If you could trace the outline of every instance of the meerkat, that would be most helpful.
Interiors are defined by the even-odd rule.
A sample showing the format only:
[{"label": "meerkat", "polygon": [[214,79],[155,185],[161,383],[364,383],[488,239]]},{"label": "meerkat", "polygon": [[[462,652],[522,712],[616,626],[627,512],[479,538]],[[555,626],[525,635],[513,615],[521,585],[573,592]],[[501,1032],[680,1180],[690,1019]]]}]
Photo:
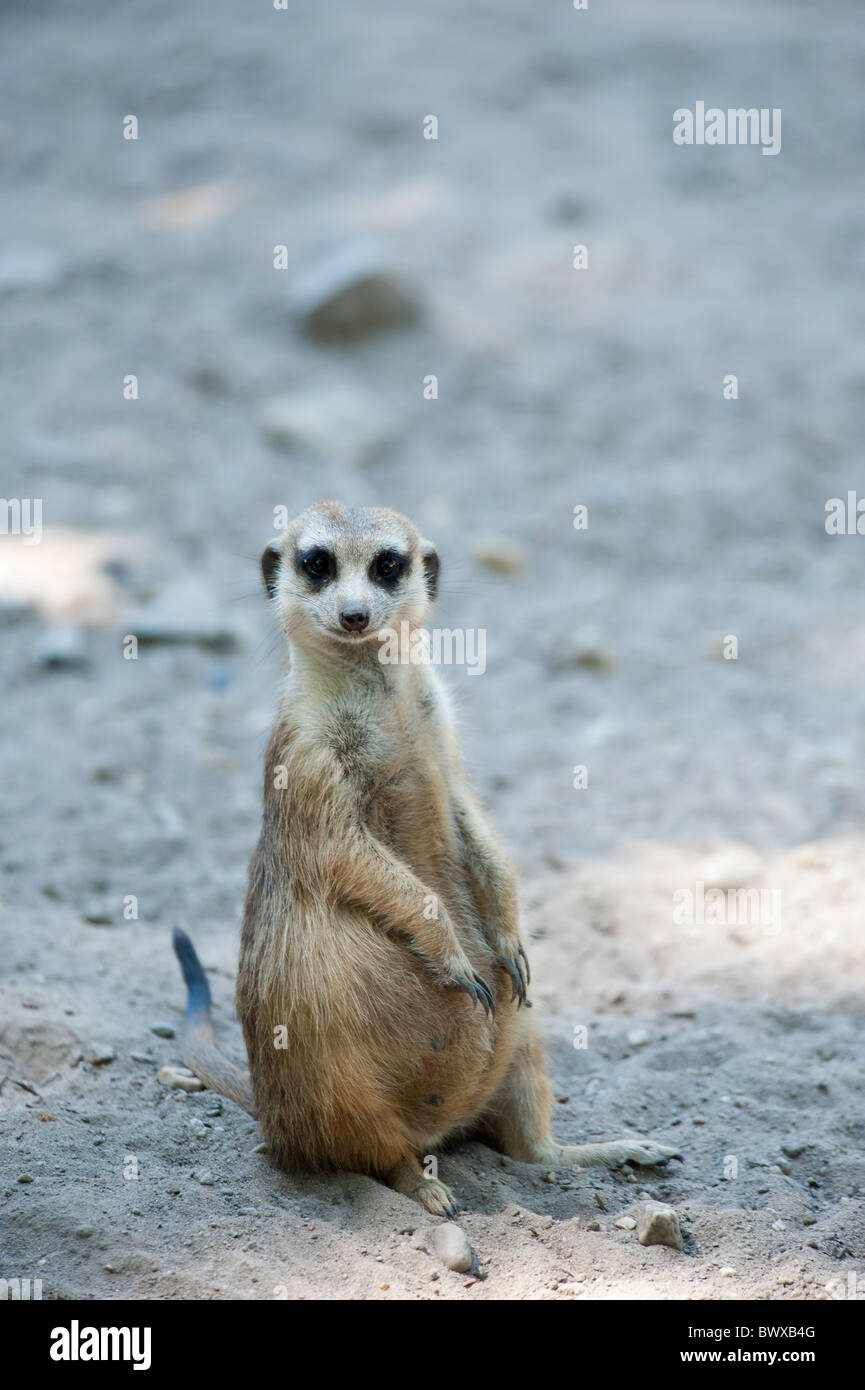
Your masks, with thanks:
[{"label": "meerkat", "polygon": [[[353,509],[327,499],[306,510],[263,553],[260,570],[289,649],[289,665],[265,759],[263,823],[250,868],[241,936],[236,1005],[248,1053],[250,1076],[228,1064],[214,1048],[206,979],[187,936],[175,935],[189,990],[185,1061],[201,1079],[256,1114],[271,1152],[283,1166],[350,1170],[374,1175],[436,1215],[451,1216],[459,1209],[449,1188],[423,1166],[446,1140],[478,1131],[514,1159],[551,1166],[655,1165],[680,1156],[674,1148],[638,1137],[573,1146],[557,1143],[552,1134],[552,1097],[540,1032],[526,1005],[530,970],[519,916],[517,878],[463,774],[449,697],[434,666],[409,658],[412,635],[421,633],[438,590],[439,554],[408,519],[386,508]],[[383,637],[402,633],[396,660],[382,661]]]}]

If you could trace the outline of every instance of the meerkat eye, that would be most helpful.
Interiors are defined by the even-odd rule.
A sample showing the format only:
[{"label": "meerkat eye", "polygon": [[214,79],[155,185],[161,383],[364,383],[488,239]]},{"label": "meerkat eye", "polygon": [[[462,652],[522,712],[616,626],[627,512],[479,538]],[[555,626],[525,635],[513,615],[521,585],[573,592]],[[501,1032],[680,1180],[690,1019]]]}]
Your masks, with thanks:
[{"label": "meerkat eye", "polygon": [[332,554],[324,548],[317,547],[298,556],[299,567],[308,578],[320,584],[332,577],[335,567]]},{"label": "meerkat eye", "polygon": [[374,560],[371,569],[371,578],[376,581],[385,585],[393,585],[399,580],[406,566],[405,557],[394,551],[382,551]]}]

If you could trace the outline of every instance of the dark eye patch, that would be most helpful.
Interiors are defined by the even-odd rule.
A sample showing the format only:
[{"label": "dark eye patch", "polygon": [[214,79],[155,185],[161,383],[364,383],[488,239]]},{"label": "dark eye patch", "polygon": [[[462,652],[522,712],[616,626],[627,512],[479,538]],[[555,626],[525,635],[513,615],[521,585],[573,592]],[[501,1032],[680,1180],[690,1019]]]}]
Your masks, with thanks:
[{"label": "dark eye patch", "polygon": [[409,562],[408,557],[394,550],[384,550],[375,557],[370,567],[369,574],[372,581],[387,589],[394,589],[408,568]]},{"label": "dark eye patch", "polygon": [[313,588],[317,590],[322,588],[335,576],[336,570],[335,558],[331,552],[322,547],[313,547],[305,551],[298,553],[295,558],[295,566]]}]

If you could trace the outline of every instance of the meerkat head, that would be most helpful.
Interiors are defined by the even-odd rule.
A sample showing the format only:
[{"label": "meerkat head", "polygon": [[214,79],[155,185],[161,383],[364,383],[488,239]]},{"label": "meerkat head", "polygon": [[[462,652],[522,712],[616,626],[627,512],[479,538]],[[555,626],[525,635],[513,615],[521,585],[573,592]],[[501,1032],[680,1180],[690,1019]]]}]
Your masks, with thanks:
[{"label": "meerkat head", "polygon": [[374,643],[382,631],[397,630],[406,621],[414,628],[422,625],[438,589],[439,558],[435,549],[406,517],[385,508],[349,508],[333,500],[322,500],[301,514],[280,538],[271,541],[262,555],[261,568],[267,594],[275,601],[286,636],[299,646],[355,646]]}]

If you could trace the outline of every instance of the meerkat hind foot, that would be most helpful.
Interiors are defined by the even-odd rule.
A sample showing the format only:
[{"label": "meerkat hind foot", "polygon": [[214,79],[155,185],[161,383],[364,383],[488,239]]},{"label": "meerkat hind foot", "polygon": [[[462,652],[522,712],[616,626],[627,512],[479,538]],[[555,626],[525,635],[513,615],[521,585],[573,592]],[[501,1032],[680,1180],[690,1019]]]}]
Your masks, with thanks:
[{"label": "meerkat hind foot", "polygon": [[549,1164],[553,1166],[602,1167],[615,1168],[629,1162],[639,1166],[660,1166],[675,1158],[682,1159],[682,1154],[674,1147],[636,1136],[619,1140],[579,1145],[561,1145],[551,1141],[535,1161]]}]

